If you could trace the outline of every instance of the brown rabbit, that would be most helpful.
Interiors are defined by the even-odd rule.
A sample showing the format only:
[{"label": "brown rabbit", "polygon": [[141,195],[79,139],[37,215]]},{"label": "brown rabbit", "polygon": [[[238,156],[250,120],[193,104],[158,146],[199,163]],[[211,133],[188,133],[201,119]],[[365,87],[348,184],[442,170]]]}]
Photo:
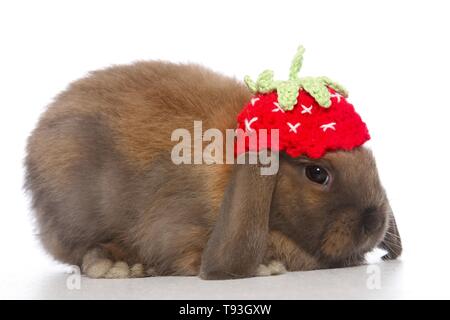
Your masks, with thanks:
[{"label": "brown rabbit", "polygon": [[[388,251],[386,258],[393,259],[401,254],[401,244],[394,217],[379,179],[372,153],[363,147],[348,151],[330,152],[317,161],[305,157],[293,158],[281,153],[279,170],[276,175],[260,176],[258,165],[174,165],[170,156],[174,143],[171,139],[171,132],[178,128],[193,128],[193,120],[203,120],[203,129],[216,128],[223,130],[236,127],[236,115],[251,96],[242,83],[196,65],[183,65],[161,62],[140,62],[129,66],[118,66],[95,72],[74,83],[51,104],[29,139],[26,162],[27,175],[26,186],[31,193],[41,241],[48,252],[60,261],[81,266],[84,273],[93,278],[115,278],[157,275],[199,275],[205,279],[223,279],[282,273],[286,270],[305,270],[356,265],[364,262],[364,254],[378,245]],[[329,183],[325,185],[314,174],[329,175]]]}]

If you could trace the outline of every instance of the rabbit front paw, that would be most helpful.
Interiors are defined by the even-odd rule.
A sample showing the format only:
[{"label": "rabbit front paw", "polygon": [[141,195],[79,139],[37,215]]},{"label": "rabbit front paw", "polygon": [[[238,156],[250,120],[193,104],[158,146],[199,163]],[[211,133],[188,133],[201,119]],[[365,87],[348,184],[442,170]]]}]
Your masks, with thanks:
[{"label": "rabbit front paw", "polygon": [[96,248],[91,250],[85,254],[82,264],[82,270],[84,274],[91,278],[123,279],[124,278],[134,278],[143,277],[147,275],[142,264],[135,264],[130,267],[126,262],[122,261],[113,261],[102,254],[102,251]]},{"label": "rabbit front paw", "polygon": [[256,274],[256,276],[266,276],[277,275],[282,274],[287,272],[286,268],[282,262],[276,260],[272,260],[269,264],[265,265],[266,264],[260,264],[257,269]]}]

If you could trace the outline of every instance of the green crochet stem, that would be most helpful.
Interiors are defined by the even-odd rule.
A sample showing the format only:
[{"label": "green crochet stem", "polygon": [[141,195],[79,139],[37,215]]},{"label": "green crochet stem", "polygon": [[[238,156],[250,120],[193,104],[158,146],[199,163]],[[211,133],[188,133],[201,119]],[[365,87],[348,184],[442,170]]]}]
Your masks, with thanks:
[{"label": "green crochet stem", "polygon": [[304,47],[300,46],[295,55],[290,68],[289,79],[285,81],[274,80],[274,73],[270,70],[265,70],[260,74],[255,83],[249,76],[245,76],[244,81],[252,93],[268,93],[276,90],[278,95],[278,102],[281,108],[285,110],[292,110],[297,103],[299,91],[302,89],[309,93],[316,101],[321,106],[327,108],[331,106],[331,97],[328,86],[346,98],[348,94],[344,87],[337,83],[326,77],[309,77],[299,78],[298,74],[301,68],[303,61]]}]

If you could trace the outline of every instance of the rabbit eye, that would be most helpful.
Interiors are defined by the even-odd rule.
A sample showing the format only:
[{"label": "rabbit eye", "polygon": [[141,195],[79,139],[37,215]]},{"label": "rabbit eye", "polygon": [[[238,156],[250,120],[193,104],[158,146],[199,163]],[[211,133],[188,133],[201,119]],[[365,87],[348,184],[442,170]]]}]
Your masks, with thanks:
[{"label": "rabbit eye", "polygon": [[314,165],[310,165],[305,167],[305,173],[308,179],[316,183],[321,184],[326,184],[329,180],[329,175],[327,171],[322,167]]}]

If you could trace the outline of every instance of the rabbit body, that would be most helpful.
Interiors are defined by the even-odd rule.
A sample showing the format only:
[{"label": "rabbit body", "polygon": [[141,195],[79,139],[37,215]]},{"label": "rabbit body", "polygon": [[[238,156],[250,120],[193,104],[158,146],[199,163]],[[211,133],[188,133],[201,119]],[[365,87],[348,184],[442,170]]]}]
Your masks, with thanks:
[{"label": "rabbit body", "polygon": [[[175,165],[171,160],[171,151],[175,143],[171,139],[172,132],[180,127],[192,131],[194,120],[202,120],[203,129],[216,128],[223,132],[236,127],[236,117],[243,105],[250,100],[251,95],[242,83],[199,66],[156,62],[139,62],[128,66],[117,66],[95,72],[72,84],[51,103],[29,139],[26,161],[27,176],[26,185],[30,191],[40,240],[47,251],[58,260],[69,264],[82,266],[84,272],[93,277],[118,277],[154,275],[199,275],[206,246],[217,225],[227,188],[233,178],[232,165]],[[273,198],[267,232],[259,246],[248,250],[259,251],[257,260],[243,276],[278,273],[284,270],[305,270],[362,263],[362,251],[352,254],[343,254],[342,258],[324,259],[314,252],[323,247],[324,227],[319,228],[322,239],[297,239],[286,225],[287,217],[274,207],[283,208],[283,186],[292,183],[279,178],[274,183]],[[370,197],[384,200],[384,193],[378,185],[378,176],[374,175],[372,185],[377,191]],[[383,230],[365,251],[379,243],[389,223],[383,220]],[[282,160],[279,173],[288,173],[293,164]],[[367,152],[361,150],[348,156],[371,160]],[[302,241],[317,241],[317,246],[301,246]],[[231,249],[238,258],[240,249],[239,244]],[[221,244],[209,250],[220,252]],[[234,268],[239,269],[241,264],[237,258]],[[229,235],[224,235],[224,241],[216,241],[226,244]],[[242,216],[246,224],[253,219]],[[130,269],[121,272],[120,266]],[[232,230],[241,230],[238,224]],[[219,261],[220,256],[209,259]]]}]

